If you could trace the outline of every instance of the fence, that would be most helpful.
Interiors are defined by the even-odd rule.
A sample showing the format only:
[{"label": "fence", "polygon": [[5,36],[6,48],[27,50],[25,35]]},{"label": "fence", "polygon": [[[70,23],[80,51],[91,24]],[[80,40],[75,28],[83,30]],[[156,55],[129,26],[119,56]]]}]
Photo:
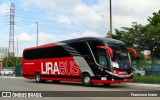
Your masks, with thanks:
[{"label": "fence", "polygon": [[[135,62],[135,60],[132,64],[132,66],[133,68],[139,70],[134,72],[134,76],[133,81],[136,82],[151,83],[155,83],[159,84],[160,82],[160,61],[158,60],[153,63],[150,61],[143,61]],[[141,74],[144,73],[144,75]]]},{"label": "fence", "polygon": [[4,69],[11,69],[15,72],[15,76],[19,76],[18,77],[22,76],[22,66],[20,65],[21,66],[11,67],[1,67]]}]

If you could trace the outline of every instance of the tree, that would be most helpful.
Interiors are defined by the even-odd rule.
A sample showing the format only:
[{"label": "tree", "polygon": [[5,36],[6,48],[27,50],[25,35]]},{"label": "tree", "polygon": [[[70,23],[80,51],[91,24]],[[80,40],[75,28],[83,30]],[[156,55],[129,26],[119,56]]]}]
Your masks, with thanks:
[{"label": "tree", "polygon": [[156,12],[153,13],[153,17],[150,17],[148,18],[149,24],[145,26],[142,28],[142,32],[143,32],[146,39],[146,40],[142,42],[140,40],[141,45],[144,45],[142,46],[146,48],[143,48],[151,51],[152,62],[154,62],[154,58],[160,58],[160,9],[159,12],[156,13]]},{"label": "tree", "polygon": [[153,36],[152,40],[155,41],[154,45],[155,43],[155,47],[153,49],[154,52],[151,54],[154,56],[160,58],[160,9],[157,13],[155,12],[153,13],[153,17],[149,17],[148,20],[150,22],[150,26],[153,27],[154,27],[154,31],[153,32],[154,36]]},{"label": "tree", "polygon": [[142,59],[144,59],[144,57],[141,52],[142,50],[141,51],[138,47],[137,41],[138,43],[137,39],[138,41],[138,37],[140,37],[141,33],[140,35],[140,31],[143,26],[141,24],[137,24],[137,22],[132,22],[132,27],[128,28],[130,27],[122,27],[123,30],[119,31],[121,30],[115,29],[116,34],[113,35],[113,38],[116,39],[120,40],[126,43],[127,47],[131,47],[136,49],[138,52],[139,57]]},{"label": "tree", "polygon": [[3,62],[2,60],[3,66],[10,67],[14,67],[18,65],[21,65],[22,63],[22,57],[17,57],[19,58],[15,57],[7,57],[3,58]]},{"label": "tree", "polygon": [[126,43],[127,45],[127,46],[136,48],[139,52],[146,50],[150,50],[151,52],[152,62],[153,64],[154,60],[155,57],[160,58],[160,10],[158,13],[154,12],[153,15],[153,17],[150,17],[148,18],[149,24],[148,24],[144,26],[140,25],[142,24],[137,24],[137,22],[133,22],[132,25],[133,26],[129,28],[127,27],[123,27],[121,31],[117,29],[114,31],[117,33],[113,35],[113,38],[120,40]]},{"label": "tree", "polygon": [[152,63],[154,63],[154,58],[158,58],[158,56],[160,53],[160,41],[159,43],[160,39],[160,24],[155,25],[157,26],[151,26],[153,25],[149,24],[147,25],[143,27],[142,26],[141,32],[142,36],[140,37],[139,38],[137,42],[138,43],[138,47],[142,50],[147,50],[151,51]]},{"label": "tree", "polygon": [[159,12],[156,13],[156,12],[153,13],[153,17],[149,17],[148,20],[150,24],[150,25],[155,26],[160,23],[160,9]]}]

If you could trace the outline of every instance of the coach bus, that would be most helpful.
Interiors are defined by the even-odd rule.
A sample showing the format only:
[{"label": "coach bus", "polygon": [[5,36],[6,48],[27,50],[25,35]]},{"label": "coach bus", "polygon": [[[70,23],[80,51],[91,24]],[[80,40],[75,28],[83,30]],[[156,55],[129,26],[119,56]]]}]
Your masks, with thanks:
[{"label": "coach bus", "polygon": [[54,43],[47,44],[35,47],[29,48],[24,49],[23,54],[23,77],[29,79],[35,79],[36,82],[41,83],[39,82],[44,82],[48,80],[52,80],[54,82],[66,81],[75,82],[81,82],[86,86],[91,86],[95,83],[101,83],[105,85],[108,85],[116,83],[127,82],[131,82],[132,80],[133,74],[133,70],[131,66],[131,60],[129,52],[130,51],[134,54],[135,59],[137,56],[136,50],[132,48],[127,48],[124,42],[117,40],[108,38],[96,37],[83,37],[85,38],[80,38],[62,41]]}]

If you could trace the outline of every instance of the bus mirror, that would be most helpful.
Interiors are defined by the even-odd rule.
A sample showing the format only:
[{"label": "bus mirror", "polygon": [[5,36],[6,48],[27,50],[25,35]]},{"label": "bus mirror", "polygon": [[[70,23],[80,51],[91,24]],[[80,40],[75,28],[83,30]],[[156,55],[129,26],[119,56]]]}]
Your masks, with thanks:
[{"label": "bus mirror", "polygon": [[136,59],[138,59],[137,51],[136,50],[132,48],[128,48],[128,52],[129,51],[133,52],[135,60]]},{"label": "bus mirror", "polygon": [[113,58],[113,51],[110,47],[106,46],[97,46],[97,48],[99,48],[104,49],[108,51],[111,58]]}]

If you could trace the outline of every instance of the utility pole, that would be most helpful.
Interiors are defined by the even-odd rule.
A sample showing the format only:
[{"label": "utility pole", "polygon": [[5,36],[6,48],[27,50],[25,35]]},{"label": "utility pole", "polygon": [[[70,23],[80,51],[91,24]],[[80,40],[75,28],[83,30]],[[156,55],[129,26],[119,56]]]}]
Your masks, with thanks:
[{"label": "utility pole", "polygon": [[10,27],[9,40],[9,45],[8,52],[8,56],[14,56],[14,26],[15,12],[15,6],[12,2],[11,4],[10,9]]},{"label": "utility pole", "polygon": [[18,56],[18,37],[17,39],[17,58]]},{"label": "utility pole", "polygon": [[37,26],[37,35],[36,46],[38,46],[38,22],[35,22]]},{"label": "utility pole", "polygon": [[112,38],[112,5],[111,0],[110,1],[110,38]]}]

